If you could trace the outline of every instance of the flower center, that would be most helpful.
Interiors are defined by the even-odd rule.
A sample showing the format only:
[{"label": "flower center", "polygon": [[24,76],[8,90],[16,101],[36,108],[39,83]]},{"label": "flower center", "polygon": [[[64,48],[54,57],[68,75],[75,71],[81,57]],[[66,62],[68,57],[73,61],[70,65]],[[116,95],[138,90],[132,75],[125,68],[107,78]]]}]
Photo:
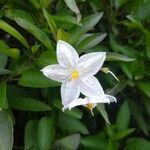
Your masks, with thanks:
[{"label": "flower center", "polygon": [[79,76],[79,72],[75,70],[76,71],[73,71],[71,75],[71,79],[77,79]]},{"label": "flower center", "polygon": [[91,110],[95,107],[93,103],[90,103],[86,104],[86,107]]}]

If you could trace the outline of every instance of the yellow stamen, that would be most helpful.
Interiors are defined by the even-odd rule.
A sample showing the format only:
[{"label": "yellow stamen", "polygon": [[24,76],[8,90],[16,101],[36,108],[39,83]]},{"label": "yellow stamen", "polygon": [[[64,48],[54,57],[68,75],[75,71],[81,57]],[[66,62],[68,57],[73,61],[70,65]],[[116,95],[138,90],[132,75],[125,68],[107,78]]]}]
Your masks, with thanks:
[{"label": "yellow stamen", "polygon": [[94,104],[93,103],[89,103],[85,105],[87,106],[86,107],[91,110],[94,108]]},{"label": "yellow stamen", "polygon": [[79,76],[79,72],[75,70],[76,71],[73,71],[71,75],[71,79],[77,79]]},{"label": "yellow stamen", "polygon": [[92,115],[94,116],[93,109],[95,107],[93,103],[89,103],[85,105],[88,109],[90,109]]}]

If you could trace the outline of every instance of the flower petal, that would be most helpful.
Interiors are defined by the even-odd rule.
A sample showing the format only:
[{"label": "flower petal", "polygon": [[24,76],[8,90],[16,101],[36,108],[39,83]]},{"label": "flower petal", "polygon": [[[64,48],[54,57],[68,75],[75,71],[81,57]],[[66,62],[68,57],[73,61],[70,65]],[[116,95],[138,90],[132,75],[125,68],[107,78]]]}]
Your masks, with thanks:
[{"label": "flower petal", "polygon": [[65,68],[64,68],[61,66],[57,64],[53,65],[50,65],[45,67],[41,70],[46,77],[52,79],[53,80],[57,80],[55,81],[61,82],[67,79],[67,76],[68,78],[70,74],[69,71]]},{"label": "flower petal", "polygon": [[91,97],[87,97],[83,99],[81,98],[76,99],[72,101],[67,105],[64,107],[63,108],[63,112],[65,109],[69,109],[70,110],[74,107],[82,105],[86,107],[87,104],[94,104],[94,108],[97,104],[98,103],[105,103],[116,102],[116,98],[114,96],[104,94],[104,95],[99,96],[101,97],[94,97],[96,96]]},{"label": "flower petal", "polygon": [[109,98],[109,102],[117,102],[117,100],[114,96],[108,95],[107,94],[105,95],[108,100]]},{"label": "flower petal", "polygon": [[99,96],[104,95],[104,92],[99,82],[94,76],[90,75],[85,75],[87,76],[81,76],[79,79],[80,90],[83,95],[90,97],[95,96]]},{"label": "flower petal", "polygon": [[106,57],[106,53],[104,52],[95,52],[87,54],[86,54],[82,56],[79,58],[78,67],[77,67],[81,74],[88,74],[95,75],[101,68],[103,64]]},{"label": "flower petal", "polygon": [[76,67],[79,57],[77,52],[76,51],[71,45],[64,41],[59,40],[57,44],[57,59],[60,65],[64,67],[71,68],[75,69],[74,68]]},{"label": "flower petal", "polygon": [[61,92],[62,104],[65,106],[69,104],[69,103],[75,99],[77,99],[79,97],[80,93],[78,82],[78,80],[67,80],[63,82],[61,88]]},{"label": "flower petal", "polygon": [[98,97],[88,97],[88,102],[91,103],[110,103],[110,100],[105,96],[107,95],[102,95]]},{"label": "flower petal", "polygon": [[67,105],[63,107],[63,112],[65,109],[69,109],[70,110],[74,107],[87,104],[88,102],[87,103],[87,98],[81,99],[83,98],[80,98],[76,99],[71,102]]}]

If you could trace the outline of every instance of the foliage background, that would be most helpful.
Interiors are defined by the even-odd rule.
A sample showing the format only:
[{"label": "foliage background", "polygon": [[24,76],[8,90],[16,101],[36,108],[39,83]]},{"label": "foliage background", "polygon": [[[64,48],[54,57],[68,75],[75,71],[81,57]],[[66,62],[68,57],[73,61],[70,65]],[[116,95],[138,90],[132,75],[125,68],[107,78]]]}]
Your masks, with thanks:
[{"label": "foliage background", "polygon": [[[0,150],[21,149],[35,150],[62,149],[70,150],[75,149],[122,150],[150,150],[150,145],[149,139],[150,127],[150,70],[149,66],[150,62],[150,0],[88,0],[28,0],[24,1],[10,0],[0,0],[0,106],[2,110],[0,113]],[[56,58],[55,54],[56,44],[59,39],[65,40],[74,46],[81,55],[87,52],[100,51],[107,51],[107,58],[104,67],[109,67],[121,81],[117,82],[111,75],[99,72],[97,76],[107,93],[117,97],[118,102],[113,104],[99,104],[94,111],[95,116],[92,116],[86,108],[82,107],[75,108],[71,111],[61,112],[62,107],[59,90],[59,83],[49,80],[43,76],[39,70],[45,66],[56,62]]]}]

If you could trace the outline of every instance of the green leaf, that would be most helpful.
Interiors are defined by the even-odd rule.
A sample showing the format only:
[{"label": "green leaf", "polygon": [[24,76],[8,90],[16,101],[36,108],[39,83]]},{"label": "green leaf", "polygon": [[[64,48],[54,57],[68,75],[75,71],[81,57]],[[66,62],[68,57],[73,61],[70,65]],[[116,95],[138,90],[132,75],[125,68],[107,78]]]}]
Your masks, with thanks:
[{"label": "green leaf", "polygon": [[103,117],[105,121],[109,124],[110,124],[107,112],[105,109],[105,105],[103,104],[98,104],[96,108],[97,108],[97,109]]},{"label": "green leaf", "polygon": [[10,19],[15,20],[17,20],[17,18],[21,18],[29,21],[34,24],[35,24],[35,22],[32,17],[31,14],[26,11],[19,9],[9,9],[11,10],[6,10],[5,12],[5,16]]},{"label": "green leaf", "polygon": [[127,101],[124,101],[120,109],[119,110],[119,111],[116,118],[116,127],[117,131],[122,131],[128,128],[130,119],[130,112]]},{"label": "green leaf", "polygon": [[64,0],[67,6],[75,13],[76,13],[78,23],[79,21],[80,23],[81,17],[81,16],[80,12],[78,8],[75,0]]},{"label": "green leaf", "polygon": [[53,146],[53,149],[60,150],[64,150],[62,149],[67,150],[77,150],[79,146],[80,142],[80,135],[78,134],[72,134],[72,135],[65,137],[55,142]]},{"label": "green leaf", "polygon": [[0,75],[3,75],[12,73],[12,71],[6,69],[0,68]]},{"label": "green leaf", "polygon": [[17,39],[27,48],[29,47],[28,43],[27,42],[23,36],[14,28],[5,22],[6,21],[0,20],[0,28],[6,32],[7,32],[11,35],[15,37]]},{"label": "green leaf", "polygon": [[117,9],[121,7],[126,3],[129,1],[127,0],[115,0],[114,2],[115,6]]},{"label": "green leaf", "polygon": [[134,59],[134,57],[135,59],[137,54],[136,50],[135,50],[132,48],[128,46],[126,46],[119,44],[118,43],[113,36],[114,35],[110,35],[110,42],[111,48],[112,48],[114,52],[121,53],[125,54],[125,55],[130,57]]},{"label": "green leaf", "polygon": [[40,3],[39,0],[30,0],[29,2],[37,9],[41,8],[40,7]]},{"label": "green leaf", "polygon": [[3,54],[4,53],[0,53],[0,68],[4,68],[6,66],[8,58],[8,56]]},{"label": "green leaf", "polygon": [[50,4],[52,1],[53,0],[39,0],[40,4],[40,8],[48,8]]},{"label": "green leaf", "polygon": [[127,15],[127,17],[133,24],[135,28],[139,29],[143,32],[145,32],[145,29],[142,24],[141,21],[134,16],[132,15]]},{"label": "green leaf", "polygon": [[70,37],[68,38],[68,42],[72,44],[77,41],[80,36],[88,31],[94,27],[99,21],[103,15],[103,12],[99,12],[101,13],[96,13],[87,17],[83,18],[83,20],[81,22],[82,25],[80,26],[75,26],[72,28],[70,33],[71,33]]},{"label": "green leaf", "polygon": [[1,109],[4,105],[6,100],[6,82],[0,82],[0,107]]},{"label": "green leaf", "polygon": [[106,36],[105,32],[104,34],[95,34],[88,37],[81,41],[77,48],[77,50],[80,54],[81,53],[95,46],[103,40]]},{"label": "green leaf", "polygon": [[11,107],[15,109],[26,111],[47,111],[51,110],[50,106],[49,106],[42,102],[38,100],[26,97],[17,97],[12,99],[11,98],[10,103]]},{"label": "green leaf", "polygon": [[134,58],[130,58],[126,56],[116,53],[111,52],[107,52],[106,55],[106,61],[119,61],[128,62],[135,61],[135,59]]},{"label": "green leaf", "polygon": [[32,121],[28,121],[28,123],[26,125],[25,130],[24,141],[25,145],[25,149],[28,149],[37,150],[38,146],[38,138],[37,133],[38,125],[38,121],[36,120],[30,120]]},{"label": "green leaf", "polygon": [[149,22],[150,14],[150,9],[149,11],[150,5],[150,1],[148,0],[146,1],[142,4],[140,5],[138,9],[134,12],[134,14],[138,19],[142,20],[146,20],[146,18]]},{"label": "green leaf", "polygon": [[78,119],[81,119],[83,115],[83,114],[78,108],[74,108],[70,111],[71,110],[66,110],[65,113],[69,115]]},{"label": "green leaf", "polygon": [[59,30],[58,28],[57,37],[57,41],[60,40],[68,41],[67,40],[70,34],[65,31],[61,28]]},{"label": "green leaf", "polygon": [[0,111],[0,149],[3,150],[12,150],[13,146],[13,124],[11,118],[8,113],[7,113],[4,111]]},{"label": "green leaf", "polygon": [[33,68],[28,70],[27,70],[24,72],[23,73],[20,79],[19,80],[19,85],[27,87],[41,88],[50,87],[56,86],[60,85],[60,83],[53,81],[45,77],[40,70],[40,69]]},{"label": "green leaf", "polygon": [[42,52],[42,53],[39,57],[38,59],[37,57],[36,63],[41,67],[42,66],[43,67],[47,66],[51,64],[56,64],[57,63],[56,56],[55,52],[53,51],[46,51]]},{"label": "green leaf", "polygon": [[86,127],[80,120],[65,114],[63,114],[61,113],[59,117],[58,126],[64,130],[66,130],[72,132],[79,132],[83,134],[87,134],[89,133]]},{"label": "green leaf", "polygon": [[134,76],[135,69],[136,69],[134,64],[132,63],[121,63],[121,68],[125,74],[126,74],[129,79],[133,80]]},{"label": "green leaf", "polygon": [[42,117],[44,118],[40,119],[38,126],[38,139],[39,149],[42,150],[49,150],[51,146],[53,140],[54,134],[54,127],[52,119],[49,117]]},{"label": "green leaf", "polygon": [[134,101],[128,100],[128,104],[129,104],[130,111],[133,117],[136,121],[140,128],[144,133],[144,134],[148,136],[148,130],[146,122],[144,118],[141,110],[140,109],[140,108]]},{"label": "green leaf", "polygon": [[92,135],[85,137],[84,136],[81,140],[81,145],[82,145],[86,148],[90,150],[90,149],[93,150],[91,149],[95,150],[102,149],[100,150],[105,150],[107,145],[107,138],[98,134],[96,135]]},{"label": "green leaf", "polygon": [[44,17],[45,17],[50,28],[55,39],[57,39],[57,30],[58,30],[54,20],[51,14],[49,14],[44,8],[43,11]]},{"label": "green leaf", "polygon": [[138,82],[137,85],[140,90],[146,95],[150,98],[150,83],[146,82]]},{"label": "green leaf", "polygon": [[118,143],[115,142],[110,139],[109,138],[108,144],[106,150],[118,150]]},{"label": "green leaf", "polygon": [[29,32],[34,36],[40,41],[42,42],[44,46],[51,50],[53,50],[53,47],[51,41],[44,31],[39,28],[27,20],[23,19],[18,17],[18,18],[15,19],[16,23],[23,28]]},{"label": "green leaf", "polygon": [[0,40],[0,52],[4,54],[13,58],[18,59],[20,56],[20,51],[18,49],[14,48],[10,48],[4,41]]},{"label": "green leaf", "polygon": [[76,18],[70,15],[60,14],[62,15],[53,15],[53,18],[57,24],[65,23],[70,24],[80,25],[81,24],[77,22]]},{"label": "green leaf", "polygon": [[133,128],[129,129],[126,129],[121,131],[114,136],[113,139],[117,141],[122,139],[134,132],[136,130]]},{"label": "green leaf", "polygon": [[117,94],[125,88],[127,84],[127,81],[125,80],[120,81],[118,84],[117,84],[110,90],[106,92],[107,94],[112,95],[116,95]]},{"label": "green leaf", "polygon": [[150,146],[150,142],[147,140],[142,138],[134,137],[133,138],[129,138],[127,141],[126,145],[125,145],[127,150],[149,150]]}]

